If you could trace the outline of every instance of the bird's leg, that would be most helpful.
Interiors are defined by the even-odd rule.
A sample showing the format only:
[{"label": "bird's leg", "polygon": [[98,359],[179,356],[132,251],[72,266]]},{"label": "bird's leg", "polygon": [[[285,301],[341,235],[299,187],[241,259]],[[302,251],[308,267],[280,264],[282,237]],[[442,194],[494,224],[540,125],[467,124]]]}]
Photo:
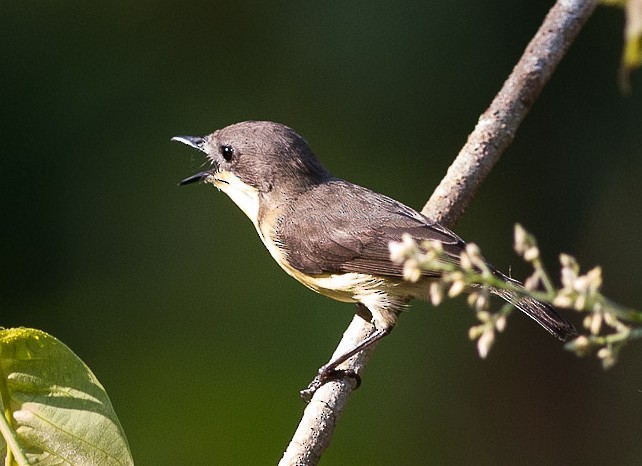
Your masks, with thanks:
[{"label": "bird's leg", "polygon": [[[378,329],[373,333],[350,350],[332,359],[326,364],[320,368],[317,375],[308,386],[308,387],[300,392],[301,396],[304,401],[309,402],[317,389],[329,381],[345,377],[350,377],[356,379],[356,385],[355,389],[358,388],[361,382],[360,376],[352,370],[342,370],[336,368],[341,364],[359,352],[367,348],[390,333],[391,328],[386,328],[382,329]],[[371,314],[367,307],[360,303],[357,303],[357,314],[364,319]]]},{"label": "bird's leg", "polygon": [[305,402],[309,402],[317,389],[329,381],[345,377],[350,377],[356,380],[356,388],[358,388],[361,382],[360,376],[352,370],[347,370],[337,369],[337,366],[344,362],[348,359],[381,339],[390,333],[390,329],[379,329],[352,349],[345,353],[333,359],[319,369],[318,374],[308,386],[308,387],[300,392],[301,396]]},{"label": "bird's leg", "polygon": [[368,307],[363,304],[359,302],[357,303],[356,304],[356,315],[357,315],[367,322],[373,322],[373,317],[372,313],[368,308]]}]

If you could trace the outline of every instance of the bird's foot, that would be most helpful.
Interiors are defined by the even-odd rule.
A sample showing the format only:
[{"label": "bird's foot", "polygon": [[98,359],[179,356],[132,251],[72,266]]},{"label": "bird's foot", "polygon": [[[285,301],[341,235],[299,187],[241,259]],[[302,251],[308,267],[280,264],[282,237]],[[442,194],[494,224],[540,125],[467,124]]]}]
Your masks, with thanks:
[{"label": "bird's foot", "polygon": [[319,369],[318,375],[310,382],[307,388],[300,391],[300,396],[306,403],[310,402],[315,392],[322,386],[328,382],[335,380],[346,379],[351,379],[353,382],[353,390],[356,390],[361,384],[361,378],[353,369],[338,369],[331,367],[324,366]]}]

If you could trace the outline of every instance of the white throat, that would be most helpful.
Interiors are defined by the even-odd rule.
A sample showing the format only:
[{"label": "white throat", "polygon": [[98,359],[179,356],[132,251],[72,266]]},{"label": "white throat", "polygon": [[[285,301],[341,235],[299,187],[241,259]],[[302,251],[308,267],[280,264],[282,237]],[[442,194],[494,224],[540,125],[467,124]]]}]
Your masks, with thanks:
[{"label": "white throat", "polygon": [[249,218],[258,230],[259,193],[257,189],[243,182],[239,177],[228,171],[224,171],[212,175],[208,180],[220,190],[229,196],[232,200]]}]

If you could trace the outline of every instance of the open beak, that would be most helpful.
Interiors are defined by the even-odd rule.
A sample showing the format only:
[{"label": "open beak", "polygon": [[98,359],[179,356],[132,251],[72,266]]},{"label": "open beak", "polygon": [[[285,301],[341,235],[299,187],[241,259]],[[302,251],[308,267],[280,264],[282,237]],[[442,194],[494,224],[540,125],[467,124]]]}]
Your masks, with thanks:
[{"label": "open beak", "polygon": [[[179,142],[205,153],[204,146],[205,142],[202,137],[194,136],[176,136],[171,138],[171,141]],[[179,186],[186,185],[203,181],[205,179],[213,173],[208,171],[204,171],[191,176],[179,182]]]}]

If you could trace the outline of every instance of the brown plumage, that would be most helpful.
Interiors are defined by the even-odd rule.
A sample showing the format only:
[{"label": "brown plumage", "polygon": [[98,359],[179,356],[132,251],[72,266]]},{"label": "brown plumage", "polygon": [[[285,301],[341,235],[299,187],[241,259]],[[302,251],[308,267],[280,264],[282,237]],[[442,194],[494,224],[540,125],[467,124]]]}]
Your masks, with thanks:
[{"label": "brown plumage", "polygon": [[[427,297],[428,281],[439,276],[438,271],[426,271],[418,284],[403,281],[401,265],[391,262],[388,245],[392,241],[399,241],[405,232],[418,241],[431,240],[441,242],[449,260],[457,262],[466,244],[456,234],[396,200],[331,175],[318,160],[302,137],[286,126],[271,122],[249,121],[229,126],[202,138],[185,136],[174,138],[206,153],[211,165],[211,169],[184,180],[184,184],[202,180],[213,184],[232,198],[252,221],[265,245],[279,265],[289,274],[313,290],[340,301],[357,302],[362,316],[369,313],[377,330],[374,335],[351,351],[327,364],[320,373],[333,371],[338,364],[388,333],[394,327],[399,313],[412,298]],[[574,327],[551,306],[504,290],[490,291],[516,306],[558,339],[565,340],[577,334]],[[507,281],[516,282],[492,268],[497,277]]]}]

